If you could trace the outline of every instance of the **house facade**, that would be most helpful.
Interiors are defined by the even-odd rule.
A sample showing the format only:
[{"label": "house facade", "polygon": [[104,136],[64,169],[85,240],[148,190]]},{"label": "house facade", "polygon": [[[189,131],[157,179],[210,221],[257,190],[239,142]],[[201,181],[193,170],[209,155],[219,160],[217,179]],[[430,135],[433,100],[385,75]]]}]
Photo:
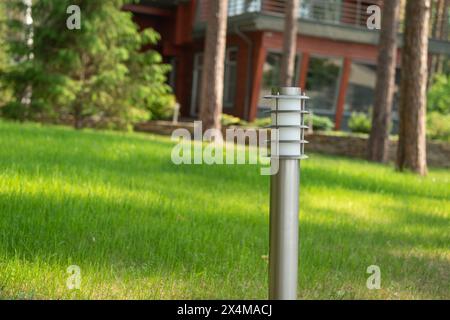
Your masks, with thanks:
[{"label": "house facade", "polygon": [[[299,31],[297,44],[296,75],[294,85],[303,88],[311,98],[310,107],[316,114],[330,117],[335,123],[336,129],[346,129],[348,119],[352,112],[368,112],[373,107],[379,32],[367,28],[368,7],[372,5],[382,5],[383,0],[303,0],[298,14]],[[250,121],[262,116],[268,104],[263,99],[273,86],[277,86],[282,50],[285,0],[229,0],[229,12],[224,87],[224,112]],[[161,53],[165,62],[173,66],[169,81],[180,104],[182,116],[195,118],[198,113],[206,22],[210,9],[209,0],[141,0],[140,4],[125,5],[124,9],[133,12],[134,18],[141,28],[152,28],[161,34],[161,40],[155,49]],[[450,56],[450,42],[430,39],[430,54],[441,54]],[[397,109],[398,89],[393,108]],[[396,81],[398,87],[400,71]]]}]

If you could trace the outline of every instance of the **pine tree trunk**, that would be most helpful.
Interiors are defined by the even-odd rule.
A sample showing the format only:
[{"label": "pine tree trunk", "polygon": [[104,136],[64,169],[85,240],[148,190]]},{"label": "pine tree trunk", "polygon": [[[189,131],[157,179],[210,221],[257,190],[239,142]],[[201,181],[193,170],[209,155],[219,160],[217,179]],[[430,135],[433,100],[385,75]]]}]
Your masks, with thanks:
[{"label": "pine tree trunk", "polygon": [[228,12],[228,0],[211,0],[211,11],[208,17],[205,44],[202,79],[200,109],[200,118],[203,124],[203,129],[206,130],[213,128],[221,130],[221,118],[223,106],[224,70],[226,43],[226,36]]},{"label": "pine tree trunk", "polygon": [[283,54],[282,58],[281,67],[280,81],[282,86],[289,87],[293,85],[294,76],[295,70],[295,62],[297,41],[298,25],[298,16],[300,4],[300,0],[287,0],[286,4],[285,17],[285,26],[283,42]]},{"label": "pine tree trunk", "polygon": [[80,130],[83,129],[84,125],[83,112],[81,103],[77,103],[74,108],[74,127],[76,130]]},{"label": "pine tree trunk", "polygon": [[[442,23],[443,13],[445,0],[438,0],[434,1],[432,0],[431,3],[430,13],[431,33],[431,39],[441,39]],[[440,54],[431,54],[430,57],[428,77],[428,86],[432,85],[433,80],[434,76],[438,71],[440,58]]]},{"label": "pine tree trunk", "polygon": [[431,0],[408,0],[406,8],[406,17],[405,24],[404,45],[402,53],[402,81],[401,86],[399,116],[400,114],[400,127],[397,160],[397,166],[399,170],[409,169],[421,175],[427,175],[426,152],[426,104],[428,45],[429,19]]},{"label": "pine tree trunk", "polygon": [[[448,15],[448,11],[450,4],[450,0],[442,0],[443,4],[441,5],[443,6],[440,18],[439,31],[439,39],[441,40],[448,41],[448,20],[449,16]],[[435,68],[435,72],[438,73],[443,73],[445,57],[443,54],[438,54]]]},{"label": "pine tree trunk", "polygon": [[369,140],[368,151],[368,159],[377,162],[387,162],[389,149],[389,136],[391,128],[391,116],[393,100],[395,88],[395,80],[397,53],[397,33],[399,21],[400,0],[391,0],[384,3],[382,18],[382,26],[379,43],[379,53],[377,65],[377,81],[375,91],[374,108],[372,122],[372,127]]}]

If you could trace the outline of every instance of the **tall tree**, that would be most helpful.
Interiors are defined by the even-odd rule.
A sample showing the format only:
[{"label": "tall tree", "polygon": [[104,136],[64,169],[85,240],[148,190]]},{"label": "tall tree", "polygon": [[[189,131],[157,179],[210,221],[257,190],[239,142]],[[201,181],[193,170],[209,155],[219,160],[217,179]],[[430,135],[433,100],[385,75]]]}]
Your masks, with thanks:
[{"label": "tall tree", "polygon": [[[88,120],[91,126],[125,129],[129,127],[137,114],[143,117],[148,116],[159,97],[168,97],[169,88],[165,83],[165,74],[170,67],[161,64],[161,56],[153,51],[139,52],[144,45],[156,42],[159,36],[152,30],[140,32],[132,20],[131,13],[120,10],[125,0],[34,0],[32,9],[33,21],[33,43],[31,47],[20,37],[11,40],[11,50],[17,58],[23,56],[31,50],[32,59],[19,59],[4,77],[11,86],[15,94],[15,101],[2,109],[2,115],[14,118],[24,117],[28,120],[57,121],[72,120],[75,128],[83,128]],[[31,86],[33,89],[29,109],[20,97]],[[11,10],[23,11],[23,0],[11,0]],[[75,3],[81,10],[81,15],[67,14],[67,9]],[[76,20],[80,19],[80,28],[69,28],[69,23]],[[23,29],[23,24],[13,23]]]},{"label": "tall tree", "polygon": [[[4,2],[0,2],[0,75],[5,72],[8,65],[8,57],[6,47],[6,34],[7,36],[6,19],[7,15],[6,12],[6,8]],[[4,84],[0,81],[0,107],[2,107],[8,100],[7,96],[7,92]]]},{"label": "tall tree", "polygon": [[7,20],[7,16],[6,7],[4,2],[0,2],[0,71],[4,68],[7,62],[5,46],[6,46],[6,38],[7,30],[6,26]]},{"label": "tall tree", "polygon": [[399,112],[400,123],[397,162],[397,166],[399,170],[409,169],[421,175],[427,175],[426,148],[426,101],[427,79],[428,67],[427,63],[428,57],[428,44],[429,20],[431,0],[408,0],[406,6],[406,14],[404,38],[404,45],[402,53],[402,75]]},{"label": "tall tree", "polygon": [[[438,24],[437,25],[438,30],[437,31],[437,38],[440,40],[449,41],[449,14],[450,0],[441,0],[442,9],[440,13],[439,17],[437,17]],[[436,63],[434,68],[434,72],[438,73],[442,73],[444,70],[444,66],[445,56],[442,54],[438,54],[436,58]]]},{"label": "tall tree", "polygon": [[221,118],[223,107],[224,71],[225,56],[226,48],[226,39],[228,12],[228,0],[210,0],[210,14],[208,15],[204,54],[200,107],[200,118],[203,124],[203,129],[207,130],[212,128],[221,129]]},{"label": "tall tree", "polygon": [[384,1],[382,16],[382,26],[379,43],[379,52],[377,66],[377,79],[375,91],[374,107],[372,121],[372,126],[368,146],[368,159],[373,161],[384,162],[388,161],[389,139],[391,120],[391,115],[395,86],[395,80],[397,53],[397,34],[399,22],[400,0]]},{"label": "tall tree", "polygon": [[[448,30],[449,24],[448,24],[450,0],[434,0],[431,4],[430,24],[430,28],[431,38],[439,40],[448,41]],[[433,83],[434,76],[437,74],[443,73],[444,71],[445,60],[446,56],[442,54],[437,53],[430,56],[429,67],[428,84],[430,87]]]},{"label": "tall tree", "polygon": [[285,23],[283,41],[283,53],[281,65],[280,82],[282,86],[288,87],[293,85],[294,76],[295,70],[295,62],[297,42],[298,24],[298,16],[300,5],[300,0],[287,0],[285,10]]},{"label": "tall tree", "polygon": [[[8,62],[6,46],[7,24],[7,16],[6,7],[4,2],[0,2],[0,73],[1,73],[5,72]],[[2,101],[3,92],[0,92],[0,106]],[[0,91],[1,89],[1,82],[0,84]]]}]

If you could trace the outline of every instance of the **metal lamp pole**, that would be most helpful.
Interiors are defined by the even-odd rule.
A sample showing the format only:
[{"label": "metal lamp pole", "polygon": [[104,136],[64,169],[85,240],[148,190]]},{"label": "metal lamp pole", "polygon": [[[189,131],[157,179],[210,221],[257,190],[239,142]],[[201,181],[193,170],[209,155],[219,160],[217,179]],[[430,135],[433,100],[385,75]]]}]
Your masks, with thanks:
[{"label": "metal lamp pole", "polygon": [[278,172],[271,177],[270,218],[270,241],[269,264],[269,300],[295,300],[297,296],[298,250],[298,243],[300,171],[300,160],[308,158],[304,155],[305,135],[305,128],[304,115],[308,113],[305,108],[306,96],[302,95],[300,88],[292,87],[284,87],[277,90],[265,98],[274,100],[274,104],[271,109],[272,129],[276,134],[271,136],[271,153],[272,161],[278,161]]}]

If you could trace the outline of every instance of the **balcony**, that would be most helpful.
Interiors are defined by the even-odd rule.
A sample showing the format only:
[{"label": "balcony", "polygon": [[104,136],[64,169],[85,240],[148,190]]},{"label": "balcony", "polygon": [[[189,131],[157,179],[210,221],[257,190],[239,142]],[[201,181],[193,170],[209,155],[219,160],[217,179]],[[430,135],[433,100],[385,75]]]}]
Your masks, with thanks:
[{"label": "balcony", "polygon": [[[367,8],[372,5],[377,5],[382,6],[384,0],[301,0],[301,6],[298,13],[298,17],[303,21],[307,21],[325,24],[339,25],[366,28],[366,22],[370,15],[367,12]],[[229,17],[234,17],[250,13],[281,17],[285,14],[286,0],[229,0],[229,6],[228,13]],[[450,22],[442,22],[443,17],[437,16],[436,9],[432,11],[433,16],[431,20],[434,25],[442,25],[441,35],[441,40],[450,41]],[[201,23],[205,22],[210,9],[210,0],[198,0],[197,17],[197,22]],[[399,27],[399,32],[402,32],[404,13],[401,14],[402,19]],[[430,32],[430,38],[437,39],[435,32]]]},{"label": "balcony", "polygon": [[[376,30],[368,30],[367,25],[367,20],[370,16],[367,12],[367,8],[372,5],[382,6],[385,0],[301,0],[301,6],[298,13],[301,33],[305,35],[365,44],[377,45],[379,34]],[[285,14],[286,0],[229,0],[229,28],[233,29],[237,26],[243,31],[267,30],[283,32],[284,28],[283,18]],[[450,23],[441,23],[443,18],[437,16],[434,9],[432,20],[434,25],[441,25],[443,36],[437,37],[430,26],[430,53],[450,55]],[[206,22],[210,9],[210,0],[197,0],[196,24],[194,30],[194,36],[201,37],[204,33]],[[398,33],[402,33],[404,13],[402,11]]]},{"label": "balcony", "polygon": [[[358,27],[365,27],[369,15],[367,11],[368,6],[376,4],[381,5],[383,0],[302,0],[298,15],[300,19],[329,24],[348,25]],[[228,13],[230,17],[234,17],[249,13],[257,13],[265,15],[278,16],[283,16],[285,11],[286,0],[229,0],[229,6]],[[210,9],[210,0],[198,0],[197,22],[205,22]]]}]

